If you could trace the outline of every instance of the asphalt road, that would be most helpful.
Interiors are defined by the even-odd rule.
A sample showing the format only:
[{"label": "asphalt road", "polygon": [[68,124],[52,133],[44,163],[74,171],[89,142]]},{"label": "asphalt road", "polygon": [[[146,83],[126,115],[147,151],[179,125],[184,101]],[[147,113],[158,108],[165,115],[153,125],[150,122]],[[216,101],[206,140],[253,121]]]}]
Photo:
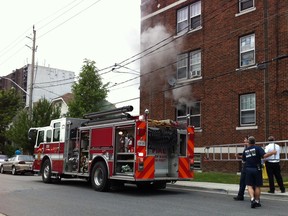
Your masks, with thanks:
[{"label": "asphalt road", "polygon": [[39,176],[20,175],[14,176],[7,174],[0,174],[0,214],[12,216],[51,216],[69,216],[87,216],[91,215],[102,216],[145,216],[149,215],[158,216],[212,216],[251,215],[255,216],[259,215],[264,216],[287,215],[287,201],[266,199],[262,199],[262,207],[255,209],[250,209],[250,201],[233,201],[232,196],[220,192],[218,193],[209,191],[170,186],[164,190],[152,191],[139,191],[136,187],[129,185],[122,189],[114,190],[104,193],[93,191],[89,185],[84,181],[80,180],[63,180],[57,184],[44,184]]}]

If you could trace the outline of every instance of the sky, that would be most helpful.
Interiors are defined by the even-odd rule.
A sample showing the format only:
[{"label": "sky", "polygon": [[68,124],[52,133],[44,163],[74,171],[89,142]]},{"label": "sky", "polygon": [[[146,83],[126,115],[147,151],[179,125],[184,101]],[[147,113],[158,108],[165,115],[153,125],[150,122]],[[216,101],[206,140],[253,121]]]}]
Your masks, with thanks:
[{"label": "sky", "polygon": [[[108,101],[116,104],[117,107],[129,105],[133,105],[134,109],[133,114],[139,114],[139,77],[140,65],[139,60],[134,62],[131,57],[140,52],[140,6],[141,0],[38,0],[10,0],[8,1],[0,0],[0,24],[1,28],[0,41],[0,76],[4,76],[27,64],[31,64],[32,54],[32,50],[33,24],[36,31],[36,42],[37,50],[35,54],[35,63],[39,65],[54,68],[71,71],[78,75],[85,59],[94,60],[104,83],[110,82],[109,88]],[[118,65],[112,70],[114,64]]]}]

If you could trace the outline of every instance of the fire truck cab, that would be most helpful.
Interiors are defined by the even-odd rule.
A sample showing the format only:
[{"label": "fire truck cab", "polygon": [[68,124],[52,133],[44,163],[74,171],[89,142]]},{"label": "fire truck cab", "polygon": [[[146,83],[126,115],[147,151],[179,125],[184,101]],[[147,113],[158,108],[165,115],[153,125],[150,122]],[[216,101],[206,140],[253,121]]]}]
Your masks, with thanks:
[{"label": "fire truck cab", "polygon": [[127,113],[133,110],[132,105],[107,111],[98,112],[85,115],[83,119],[69,118],[63,118],[52,120],[49,126],[30,129],[28,134],[30,140],[34,146],[34,159],[33,170],[41,174],[43,182],[50,183],[53,179],[70,178],[84,178],[91,182],[93,188],[97,191],[106,191],[115,184],[133,183],[140,187],[166,188],[166,182],[174,182],[180,180],[189,180],[193,179],[194,151],[194,127],[187,125],[180,127],[176,122],[169,120],[152,120],[148,119],[148,110],[143,116],[132,116]]}]

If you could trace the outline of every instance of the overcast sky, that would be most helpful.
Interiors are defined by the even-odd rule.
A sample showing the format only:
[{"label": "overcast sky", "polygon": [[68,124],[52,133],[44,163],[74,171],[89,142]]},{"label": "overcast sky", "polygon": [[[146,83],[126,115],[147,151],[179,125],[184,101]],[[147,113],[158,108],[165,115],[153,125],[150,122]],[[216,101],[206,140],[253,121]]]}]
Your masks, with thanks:
[{"label": "overcast sky", "polygon": [[[141,0],[35,0],[10,0],[8,1],[0,0],[0,23],[1,27],[0,42],[0,76],[4,76],[10,73],[14,70],[22,67],[27,64],[31,64],[32,52],[30,48],[33,42],[28,37],[32,38],[33,25],[35,25],[37,50],[34,62],[41,66],[48,66],[55,68],[72,71],[78,75],[83,64],[85,58],[95,61],[97,66],[101,71],[104,83],[110,81],[112,86],[108,98],[109,102],[116,103],[117,108],[124,105],[133,105],[135,114],[139,112],[138,109],[139,99],[131,100],[139,97],[139,79],[137,79],[137,72],[139,72],[139,61],[135,61],[122,67],[118,67],[112,73],[112,65],[123,62],[139,52],[140,40],[140,4]],[[120,104],[121,100],[126,102]],[[109,69],[102,70],[102,69],[109,67]]]}]

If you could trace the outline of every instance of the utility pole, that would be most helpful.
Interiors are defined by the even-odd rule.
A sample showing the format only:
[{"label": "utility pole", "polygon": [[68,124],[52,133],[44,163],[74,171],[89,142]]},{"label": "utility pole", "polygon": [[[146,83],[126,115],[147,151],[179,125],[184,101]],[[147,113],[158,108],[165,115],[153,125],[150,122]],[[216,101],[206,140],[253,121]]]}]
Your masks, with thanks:
[{"label": "utility pole", "polygon": [[32,111],[33,99],[32,101],[33,97],[33,88],[34,76],[35,60],[35,56],[36,48],[35,50],[36,38],[36,31],[34,27],[34,24],[33,26],[33,37],[32,42],[33,40],[32,51],[32,55],[31,72],[30,82],[29,95],[29,116],[30,120],[32,117]]}]

